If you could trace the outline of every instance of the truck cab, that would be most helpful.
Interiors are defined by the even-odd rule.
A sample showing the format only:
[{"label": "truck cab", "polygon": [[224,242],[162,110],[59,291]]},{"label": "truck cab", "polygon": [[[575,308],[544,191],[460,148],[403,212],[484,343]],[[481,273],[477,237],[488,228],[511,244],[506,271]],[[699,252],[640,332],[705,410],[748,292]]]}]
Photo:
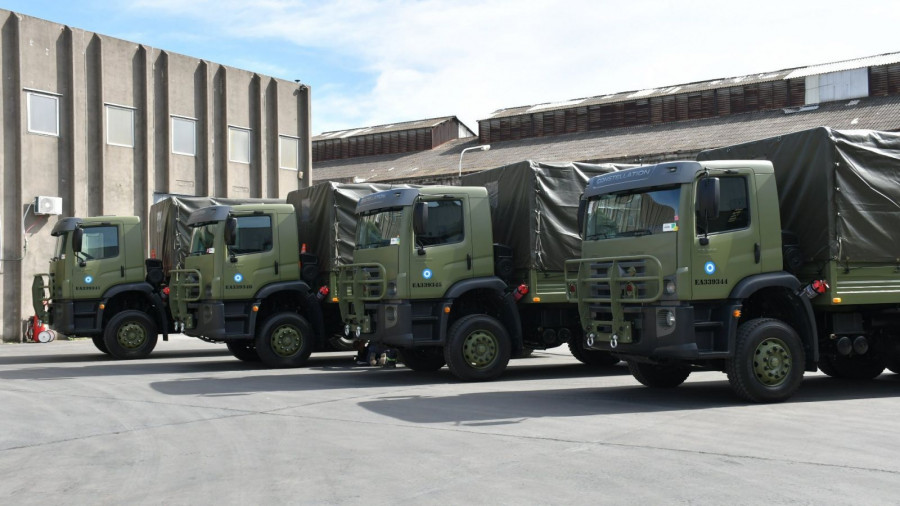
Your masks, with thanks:
[{"label": "truck cab", "polygon": [[296,367],[304,364],[311,352],[321,341],[323,332],[322,313],[317,299],[308,282],[301,279],[300,248],[297,239],[297,223],[293,206],[286,204],[254,204],[229,206],[212,206],[200,209],[191,214],[187,223],[192,230],[190,251],[181,268],[171,271],[171,308],[176,327],[186,334],[213,342],[224,342],[236,357],[243,360],[260,360],[268,367]]},{"label": "truck cab", "polygon": [[782,243],[777,189],[772,164],[766,161],[668,162],[592,177],[583,196],[581,231],[583,235],[582,259],[567,261],[566,274],[570,297],[578,302],[587,349],[608,351],[628,361],[630,372],[643,384],[656,387],[673,387],[686,380],[694,364],[726,371],[735,393],[751,401],[774,401],[787,399],[799,386],[804,370],[817,370],[816,326],[810,298],[802,295],[800,279],[783,269]]},{"label": "truck cab", "polygon": [[35,275],[32,292],[34,309],[39,318],[47,322],[53,330],[63,334],[91,337],[98,349],[116,358],[143,358],[150,354],[156,344],[159,331],[167,338],[169,320],[164,301],[162,268],[158,260],[145,258],[144,243],[139,219],[135,217],[105,216],[86,218],[64,218],[58,221],[51,233],[57,240],[54,256],[50,259],[49,273]]},{"label": "truck cab", "polygon": [[437,370],[447,363],[455,376],[467,380],[491,379],[503,373],[511,354],[522,350],[521,331],[513,297],[505,282],[495,275],[495,258],[488,193],[484,187],[427,187],[382,191],[361,198],[357,206],[358,226],[353,263],[338,268],[337,295],[348,335],[399,348],[404,364],[415,370]]}]

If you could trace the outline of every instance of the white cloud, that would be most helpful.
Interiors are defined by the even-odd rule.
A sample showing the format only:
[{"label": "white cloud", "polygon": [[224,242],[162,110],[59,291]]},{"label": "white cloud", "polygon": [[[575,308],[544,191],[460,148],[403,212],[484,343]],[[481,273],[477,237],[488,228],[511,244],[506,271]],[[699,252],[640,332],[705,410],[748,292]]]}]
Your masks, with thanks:
[{"label": "white cloud", "polygon": [[[317,132],[456,114],[473,129],[496,109],[683,84],[692,81],[744,75],[893,51],[890,38],[898,18],[897,9],[859,4],[850,9],[838,1],[796,2],[759,1],[744,8],[727,8],[718,0],[692,2],[575,0],[560,2],[493,0],[476,1],[426,0],[340,1],[326,2],[291,0],[141,0],[138,7],[194,17],[216,25],[237,37],[283,39],[307,50],[328,51],[373,77],[374,87],[362,90],[343,83],[312,83],[314,128]],[[258,69],[284,67],[272,61]]]}]

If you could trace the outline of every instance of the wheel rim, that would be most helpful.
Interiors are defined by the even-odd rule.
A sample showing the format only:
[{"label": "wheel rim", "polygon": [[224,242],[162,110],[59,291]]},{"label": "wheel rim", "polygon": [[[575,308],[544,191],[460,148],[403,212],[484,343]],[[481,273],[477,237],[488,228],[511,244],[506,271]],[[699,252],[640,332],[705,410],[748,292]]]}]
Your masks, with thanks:
[{"label": "wheel rim", "polygon": [[755,351],[753,361],[753,371],[755,376],[763,385],[770,386],[777,386],[785,382],[788,378],[792,369],[792,357],[790,352],[786,345],[782,340],[775,338],[767,338],[758,345]]},{"label": "wheel rim", "polygon": [[489,366],[496,358],[498,351],[498,342],[496,337],[490,332],[480,330],[471,333],[467,336],[463,344],[463,355],[466,362],[471,366],[477,369],[481,369]]},{"label": "wheel rim", "polygon": [[297,353],[301,348],[303,339],[301,333],[296,327],[289,325],[282,325],[273,332],[271,341],[274,352],[280,356],[284,357],[288,357]]},{"label": "wheel rim", "polygon": [[147,339],[147,334],[146,330],[141,324],[131,322],[120,327],[116,335],[118,343],[125,348],[132,349],[140,347]]}]

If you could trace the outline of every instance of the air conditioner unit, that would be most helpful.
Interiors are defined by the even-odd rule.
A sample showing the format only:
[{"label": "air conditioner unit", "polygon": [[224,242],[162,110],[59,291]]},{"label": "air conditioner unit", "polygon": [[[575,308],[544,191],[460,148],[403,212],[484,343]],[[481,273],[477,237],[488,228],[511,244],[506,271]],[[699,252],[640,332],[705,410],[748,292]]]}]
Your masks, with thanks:
[{"label": "air conditioner unit", "polygon": [[36,196],[34,203],[34,214],[39,215],[58,215],[62,214],[62,198],[58,197],[42,196]]}]

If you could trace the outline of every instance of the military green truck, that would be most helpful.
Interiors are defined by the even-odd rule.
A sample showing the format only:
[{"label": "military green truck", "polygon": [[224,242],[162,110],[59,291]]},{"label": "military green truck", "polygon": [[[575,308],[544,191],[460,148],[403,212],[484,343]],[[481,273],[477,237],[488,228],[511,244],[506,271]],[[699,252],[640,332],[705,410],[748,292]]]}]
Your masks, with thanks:
[{"label": "military green truck", "polygon": [[144,242],[139,217],[104,216],[87,218],[63,218],[58,221],[50,233],[57,238],[55,254],[50,261],[49,273],[35,275],[31,293],[35,314],[55,331],[63,334],[90,337],[99,350],[117,359],[134,359],[148,357],[157,343],[159,333],[167,340],[171,322],[166,306],[163,290],[164,274],[160,260],[145,257]]},{"label": "military green truck", "polygon": [[337,306],[329,296],[332,267],[346,260],[352,252],[355,221],[352,211],[359,197],[389,187],[380,185],[326,183],[289,193],[286,204],[217,205],[193,211],[184,223],[192,230],[189,250],[180,268],[170,270],[171,309],[176,328],[187,335],[213,342],[224,342],[235,357],[247,361],[259,360],[268,367],[297,367],[304,364],[312,352],[347,349],[348,341],[340,339],[343,327]]},{"label": "military green truck", "polygon": [[357,206],[358,224],[353,264],[338,267],[337,296],[348,335],[398,348],[404,364],[415,371],[432,371],[447,365],[453,375],[462,380],[490,380],[502,374],[511,358],[532,349],[544,349],[571,342],[572,353],[586,364],[609,365],[619,361],[607,353],[583,350],[577,306],[567,301],[563,273],[564,259],[578,256],[580,244],[576,226],[576,213],[583,186],[591,175],[613,171],[616,167],[584,164],[544,164],[527,161],[465,177],[461,184],[479,186],[438,186],[384,191],[361,198]]},{"label": "military green truck", "polygon": [[[800,385],[804,372],[820,368],[829,374],[851,378],[874,378],[889,364],[897,364],[900,317],[900,221],[900,187],[896,183],[900,168],[900,133],[817,130],[768,142],[768,160],[711,160],[664,163],[593,177],[584,191],[582,259],[567,262],[566,272],[570,296],[579,303],[586,349],[611,352],[627,361],[633,377],[648,387],[674,387],[684,382],[695,365],[726,371],[732,389],[746,401],[771,402],[788,399]],[[751,150],[726,147],[703,157],[748,156]]]}]

